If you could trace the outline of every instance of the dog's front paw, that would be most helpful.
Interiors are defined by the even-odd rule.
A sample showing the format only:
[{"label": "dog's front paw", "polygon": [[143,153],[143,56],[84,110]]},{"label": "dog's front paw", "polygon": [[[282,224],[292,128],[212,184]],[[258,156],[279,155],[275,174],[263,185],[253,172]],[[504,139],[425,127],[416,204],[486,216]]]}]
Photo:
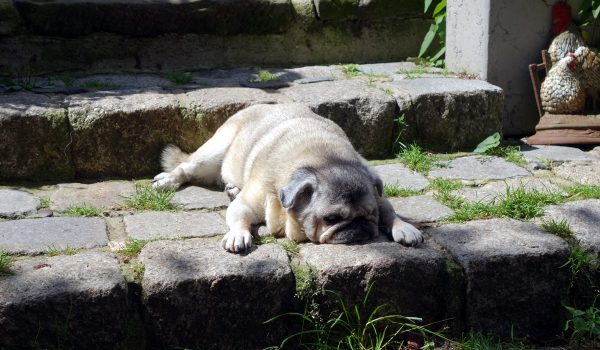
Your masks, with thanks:
[{"label": "dog's front paw", "polygon": [[423,242],[423,237],[421,232],[416,228],[412,225],[399,219],[395,219],[393,226],[392,231],[393,240],[402,244],[406,246],[417,246],[418,244]]},{"label": "dog's front paw", "polygon": [[162,172],[154,177],[152,183],[152,187],[156,189],[177,189],[181,184],[176,177],[172,173],[166,172]]},{"label": "dog's front paw", "polygon": [[221,246],[228,251],[237,253],[242,252],[250,248],[252,244],[252,237],[250,231],[240,230],[230,230],[224,237],[221,242]]}]

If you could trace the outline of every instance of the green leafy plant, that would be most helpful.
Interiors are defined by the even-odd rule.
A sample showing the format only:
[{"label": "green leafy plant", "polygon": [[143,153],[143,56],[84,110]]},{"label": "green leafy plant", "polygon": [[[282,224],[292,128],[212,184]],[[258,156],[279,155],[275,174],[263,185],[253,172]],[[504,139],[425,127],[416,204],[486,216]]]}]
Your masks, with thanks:
[{"label": "green leafy plant", "polygon": [[294,255],[295,255],[299,254],[300,248],[297,242],[295,241],[286,239],[282,243],[281,241],[281,246],[288,252]]},{"label": "green leafy plant", "polygon": [[402,141],[408,129],[408,124],[406,120],[404,113],[396,118],[395,122],[398,129],[398,132],[394,145],[397,146],[400,151],[403,151],[407,149],[407,145]]},{"label": "green leafy plant", "polygon": [[513,339],[509,342],[504,343],[489,334],[485,334],[478,332],[471,331],[461,341],[456,344],[454,348],[461,350],[532,350],[533,348],[522,343],[524,342]]},{"label": "green leafy plant", "polygon": [[154,188],[149,183],[141,182],[135,184],[136,190],[134,194],[127,198],[126,203],[131,208],[139,210],[149,210],[162,211],[175,210],[177,207],[170,202],[175,193],[175,189],[166,189],[158,190]]},{"label": "green leafy plant", "polygon": [[585,26],[589,25],[591,21],[598,19],[600,15],[600,1],[596,0],[583,0],[580,5],[578,9],[578,16],[581,23],[581,26]]},{"label": "green leafy plant", "polygon": [[433,18],[433,22],[423,40],[418,57],[425,57],[425,56],[435,39],[437,38],[439,47],[435,53],[431,56],[426,57],[429,62],[433,65],[439,67],[444,65],[445,46],[446,28],[446,0],[424,0],[424,12],[427,13],[431,6],[434,5],[432,16]]},{"label": "green leafy plant", "polygon": [[304,349],[351,349],[372,350],[397,349],[402,347],[402,337],[411,334],[418,334],[424,338],[435,334],[419,324],[420,318],[397,315],[393,314],[389,315],[385,314],[385,304],[373,308],[369,301],[369,297],[373,289],[373,284],[371,284],[360,302],[353,305],[347,305],[339,294],[329,291],[324,292],[337,300],[337,309],[327,318],[320,314],[314,303],[307,303],[303,313],[289,313],[275,317],[266,323],[270,323],[283,317],[298,321],[301,330],[287,337],[279,344],[278,348],[294,347],[296,342],[298,347]]},{"label": "green leafy plant", "polygon": [[40,209],[47,208],[49,208],[51,203],[50,199],[48,198],[41,198],[40,201]]},{"label": "green leafy plant", "polygon": [[569,186],[565,188],[566,192],[570,194],[571,199],[575,200],[584,199],[600,199],[600,186],[596,185],[576,184],[575,185]]},{"label": "green leafy plant", "polygon": [[129,257],[136,257],[141,251],[145,245],[151,242],[158,240],[159,239],[139,240],[131,239],[127,239],[125,243],[125,247],[118,252],[122,254],[123,255]]},{"label": "green leafy plant", "polygon": [[175,71],[171,72],[165,73],[164,78],[168,80],[172,83],[176,85],[182,85],[189,84],[192,82],[193,78],[191,74],[192,73],[186,72],[178,71]]},{"label": "green leafy plant", "polygon": [[255,243],[258,245],[273,243],[276,243],[277,241],[277,240],[274,236],[270,235],[266,236],[260,236],[255,239]]},{"label": "green leafy plant", "polygon": [[585,345],[594,347],[598,345],[600,340],[600,309],[596,308],[595,304],[584,310],[582,310],[568,306],[564,306],[570,315],[570,318],[565,322],[564,330],[570,334],[570,339],[580,345]]},{"label": "green leafy plant", "polygon": [[0,276],[4,276],[9,275],[11,274],[10,265],[12,264],[13,258],[5,252],[1,250],[0,251]]},{"label": "green leafy plant", "polygon": [[597,268],[598,264],[595,257],[590,253],[584,250],[580,245],[576,243],[571,248],[570,254],[566,262],[560,268],[568,268],[571,273],[571,287],[579,280],[584,280],[592,284],[591,271]]},{"label": "green leafy plant", "polygon": [[496,132],[485,139],[475,148],[474,153],[482,154],[490,156],[494,156],[501,157],[508,161],[516,164],[520,166],[525,166],[526,162],[518,146],[501,146],[501,137],[500,133]]},{"label": "green leafy plant", "polygon": [[473,152],[482,154],[486,152],[495,148],[499,147],[501,142],[501,136],[499,132],[496,132],[485,139],[475,148]]},{"label": "green leafy plant", "polygon": [[81,206],[72,206],[67,209],[65,213],[65,214],[69,216],[84,217],[90,217],[99,216],[102,214],[103,210],[100,208],[85,205]]}]

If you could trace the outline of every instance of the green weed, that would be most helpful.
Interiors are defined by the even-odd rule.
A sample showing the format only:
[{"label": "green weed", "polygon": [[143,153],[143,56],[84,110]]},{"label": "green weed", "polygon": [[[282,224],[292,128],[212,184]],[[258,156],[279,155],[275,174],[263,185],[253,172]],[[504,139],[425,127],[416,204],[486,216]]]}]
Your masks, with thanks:
[{"label": "green weed", "polygon": [[346,64],[341,66],[343,73],[344,74],[346,78],[350,78],[358,76],[362,74],[358,65],[356,64]]},{"label": "green weed", "polygon": [[565,306],[566,309],[570,315],[570,318],[565,322],[564,330],[569,334],[572,341],[581,346],[581,345],[592,348],[598,345],[600,340],[600,310],[594,304],[585,310],[580,310],[573,307]]},{"label": "green weed", "polygon": [[0,251],[0,276],[6,276],[11,274],[10,265],[12,264],[13,258],[5,252],[1,250]]},{"label": "green weed", "polygon": [[384,184],[384,193],[386,197],[406,197],[418,195],[422,194],[424,192],[421,190],[414,190],[406,188],[401,187],[397,185]]},{"label": "green weed", "polygon": [[484,152],[485,155],[502,157],[507,161],[515,164],[522,167],[526,167],[527,163],[525,159],[518,146],[497,146],[499,147],[492,148]]},{"label": "green weed", "polygon": [[192,74],[188,72],[178,71],[172,71],[174,72],[169,72],[164,74],[164,78],[168,80],[172,83],[176,85],[182,85],[189,84],[191,83],[193,79]]},{"label": "green weed", "polygon": [[590,253],[586,251],[578,244],[574,244],[571,248],[570,254],[567,260],[560,268],[569,268],[571,275],[571,286],[575,285],[575,282],[582,279],[591,282],[592,280],[590,272],[598,267],[598,263],[595,257]]},{"label": "green weed", "polygon": [[50,247],[46,252],[46,255],[50,257],[62,255],[73,255],[78,253],[80,251],[77,249],[68,247],[65,249],[60,250],[54,247]]},{"label": "green weed", "polygon": [[306,265],[295,264],[291,264],[292,271],[294,275],[296,288],[296,296],[298,299],[305,300],[310,297],[315,293],[315,279],[314,272],[311,267]]},{"label": "green weed", "polygon": [[299,244],[295,241],[286,239],[282,243],[281,241],[281,246],[288,252],[294,255],[300,254],[299,253],[299,249],[300,250]]},{"label": "green weed", "polygon": [[51,203],[50,199],[48,198],[40,198],[40,209],[47,208],[49,208]]},{"label": "green weed", "polygon": [[79,217],[90,217],[99,216],[102,214],[103,210],[100,208],[83,205],[84,206],[79,206],[75,205],[70,207],[66,210],[65,215]]},{"label": "green weed", "polygon": [[266,244],[271,243],[276,243],[277,241],[277,240],[274,236],[270,235],[268,236],[260,236],[256,238],[254,242],[258,245]]},{"label": "green weed", "polygon": [[568,223],[566,219],[558,221],[553,219],[542,222],[542,228],[548,232],[563,238],[572,238],[573,234]]},{"label": "green weed", "polygon": [[462,339],[462,341],[456,344],[456,348],[462,350],[533,350],[533,348],[524,344],[521,342],[513,340],[509,343],[503,343],[491,335],[470,331],[467,336]]},{"label": "green weed", "polygon": [[406,166],[412,170],[416,171],[423,174],[427,174],[433,166],[435,160],[433,156],[424,152],[422,148],[418,145],[412,144],[407,147],[399,152],[397,156]]},{"label": "green weed", "polygon": [[402,140],[404,137],[408,129],[408,124],[406,121],[405,114],[402,114],[396,118],[395,122],[398,129],[398,134],[394,143],[394,146],[397,146],[400,151],[403,151],[407,149],[406,145]]},{"label": "green weed", "polygon": [[577,184],[572,186],[565,188],[565,191],[570,194],[572,200],[587,199],[600,199],[600,186],[596,185]]},{"label": "green weed", "polygon": [[134,279],[137,283],[141,284],[142,282],[145,270],[145,266],[141,261],[137,260],[135,261],[134,261],[132,265],[134,277]]},{"label": "green weed", "polygon": [[263,82],[276,81],[279,79],[278,76],[271,73],[267,70],[259,70],[257,73],[256,77],[252,80],[250,81],[255,82]]},{"label": "green weed", "polygon": [[424,337],[435,334],[418,324],[422,319],[414,317],[407,317],[393,314],[389,315],[384,314],[385,304],[373,308],[369,301],[369,297],[373,289],[373,285],[371,284],[361,301],[353,305],[346,304],[340,295],[330,291],[325,292],[337,300],[337,309],[327,318],[320,313],[317,305],[313,302],[307,302],[303,313],[290,313],[278,316],[268,321],[269,323],[284,317],[298,322],[301,330],[287,337],[277,346],[280,350],[287,346],[294,347],[293,343],[297,343],[301,349],[367,349],[372,350],[397,349],[402,347],[402,337],[416,333]]},{"label": "green weed", "polygon": [[147,210],[164,211],[175,210],[177,207],[170,202],[175,193],[175,189],[168,189],[158,190],[152,187],[151,184],[145,183],[135,183],[136,190],[134,194],[127,198],[126,203],[131,208],[139,210]]},{"label": "green weed", "polygon": [[130,258],[135,257],[139,254],[146,244],[157,240],[159,239],[139,240],[131,239],[127,239],[125,243],[125,247],[119,251],[119,253]]}]

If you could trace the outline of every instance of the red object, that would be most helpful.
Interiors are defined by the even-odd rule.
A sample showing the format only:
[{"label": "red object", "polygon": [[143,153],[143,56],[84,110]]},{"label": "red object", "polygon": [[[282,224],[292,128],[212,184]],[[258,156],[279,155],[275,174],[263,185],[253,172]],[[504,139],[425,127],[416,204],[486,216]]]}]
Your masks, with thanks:
[{"label": "red object", "polygon": [[38,270],[46,267],[50,267],[50,265],[49,264],[41,263],[42,264],[37,264],[33,265],[33,270]]},{"label": "red object", "polygon": [[552,30],[554,36],[558,35],[567,29],[571,23],[572,19],[571,12],[571,8],[569,4],[563,1],[555,3],[552,9],[552,17],[553,21]]}]

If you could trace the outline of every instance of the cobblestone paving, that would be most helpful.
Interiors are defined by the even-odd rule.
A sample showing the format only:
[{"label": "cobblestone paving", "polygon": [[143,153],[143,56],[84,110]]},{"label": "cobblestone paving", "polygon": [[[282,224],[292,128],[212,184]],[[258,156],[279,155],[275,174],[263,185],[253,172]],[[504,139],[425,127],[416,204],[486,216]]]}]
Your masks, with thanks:
[{"label": "cobblestone paving", "polygon": [[[583,248],[600,256],[600,200],[573,197],[568,188],[580,184],[600,186],[600,159],[595,152],[563,147],[548,147],[539,151],[527,149],[526,161],[549,164],[546,170],[529,170],[497,157],[468,156],[437,164],[427,175],[409,170],[397,160],[374,166],[386,184],[405,189],[411,196],[390,198],[398,214],[424,230],[427,242],[420,248],[406,248],[381,238],[376,242],[350,246],[302,244],[297,247],[282,240],[255,248],[246,254],[234,255],[222,251],[217,242],[227,229],[223,218],[229,199],[220,191],[191,186],[178,190],[170,200],[175,209],[166,211],[132,209],[127,199],[136,194],[136,181],[106,181],[25,186],[21,184],[4,184],[0,192],[0,250],[12,256],[13,261],[10,274],[0,277],[0,329],[8,330],[4,345],[8,346],[25,337],[18,330],[29,327],[35,318],[16,317],[40,303],[44,303],[43,313],[63,315],[65,301],[77,294],[80,305],[113,314],[115,325],[126,318],[120,305],[126,305],[125,280],[139,285],[145,290],[141,302],[150,317],[149,326],[166,341],[176,340],[180,331],[194,344],[195,335],[212,340],[223,322],[240,331],[240,326],[227,323],[217,314],[244,309],[249,323],[256,314],[265,319],[290,309],[282,295],[292,295],[296,284],[289,268],[296,266],[312,266],[318,288],[337,289],[350,299],[363,293],[371,282],[377,282],[376,300],[390,303],[394,309],[432,321],[453,317],[463,317],[469,327],[507,333],[517,324],[524,333],[543,336],[556,321],[562,295],[569,292],[567,271],[560,268],[569,254],[567,241],[543,231],[542,223],[551,220],[566,220]],[[546,207],[540,219],[519,221],[507,217],[467,222],[449,222],[454,212],[435,183],[447,178],[463,186],[448,192],[466,203],[498,203],[506,192],[518,188],[569,197],[567,203]],[[192,312],[195,325],[178,326],[179,313]],[[448,276],[449,266],[460,266],[452,284]],[[456,302],[463,306],[467,315],[457,316]],[[255,309],[254,303],[271,303],[268,309]],[[191,304],[203,303],[209,308],[187,307],[183,300]],[[81,322],[75,333],[84,332],[89,323]],[[102,332],[106,344],[118,341]],[[459,300],[449,301],[449,295],[460,295]]]}]

